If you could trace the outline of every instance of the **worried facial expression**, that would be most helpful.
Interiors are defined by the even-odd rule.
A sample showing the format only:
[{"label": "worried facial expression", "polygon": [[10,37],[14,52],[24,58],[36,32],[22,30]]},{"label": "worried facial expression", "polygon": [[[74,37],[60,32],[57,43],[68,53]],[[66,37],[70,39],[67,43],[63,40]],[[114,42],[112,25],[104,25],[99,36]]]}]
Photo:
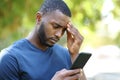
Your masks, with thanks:
[{"label": "worried facial expression", "polygon": [[62,13],[58,10],[57,10],[53,12],[48,13],[50,14],[47,13],[46,15],[42,16],[41,21],[41,23],[38,29],[38,34],[40,41],[41,44],[45,46],[51,47],[52,46],[57,42],[59,41],[59,40],[63,35],[66,30],[66,26],[69,21],[70,21],[70,17],[67,16]]}]

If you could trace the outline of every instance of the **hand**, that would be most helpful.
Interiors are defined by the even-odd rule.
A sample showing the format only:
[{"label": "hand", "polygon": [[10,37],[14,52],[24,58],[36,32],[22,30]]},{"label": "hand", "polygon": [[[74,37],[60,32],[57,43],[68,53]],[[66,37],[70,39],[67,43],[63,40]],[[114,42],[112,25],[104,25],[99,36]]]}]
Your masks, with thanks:
[{"label": "hand", "polygon": [[79,79],[80,75],[80,69],[70,70],[63,69],[57,72],[56,73],[51,80],[75,80]]},{"label": "hand", "polygon": [[70,23],[68,23],[67,26],[67,46],[71,55],[72,61],[73,63],[73,61],[77,56],[79,52],[80,47],[83,41],[83,37],[75,27]]}]

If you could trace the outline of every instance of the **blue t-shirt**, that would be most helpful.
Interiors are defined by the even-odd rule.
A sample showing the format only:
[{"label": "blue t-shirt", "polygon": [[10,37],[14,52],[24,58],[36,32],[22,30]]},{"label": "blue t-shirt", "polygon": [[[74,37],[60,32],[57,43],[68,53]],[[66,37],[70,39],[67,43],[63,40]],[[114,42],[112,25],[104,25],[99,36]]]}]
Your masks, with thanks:
[{"label": "blue t-shirt", "polygon": [[61,46],[57,44],[56,43],[53,47],[49,47],[47,50],[43,51],[39,49],[32,44],[26,39],[22,39],[14,43],[14,44],[7,48],[1,51],[0,56],[0,80],[51,80],[51,79],[57,71],[58,71],[64,68],[69,69],[71,65],[71,61],[69,53],[69,51]]}]

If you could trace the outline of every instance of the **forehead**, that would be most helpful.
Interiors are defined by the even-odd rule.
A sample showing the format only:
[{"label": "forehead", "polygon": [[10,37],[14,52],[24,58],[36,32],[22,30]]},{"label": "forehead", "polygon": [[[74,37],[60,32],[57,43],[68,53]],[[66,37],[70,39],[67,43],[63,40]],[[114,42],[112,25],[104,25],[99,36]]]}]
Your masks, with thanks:
[{"label": "forehead", "polygon": [[51,21],[55,22],[61,25],[62,26],[66,26],[69,21],[70,23],[70,17],[65,15],[61,12],[59,10],[55,10],[57,11],[50,12],[43,16],[43,19],[50,22]]}]

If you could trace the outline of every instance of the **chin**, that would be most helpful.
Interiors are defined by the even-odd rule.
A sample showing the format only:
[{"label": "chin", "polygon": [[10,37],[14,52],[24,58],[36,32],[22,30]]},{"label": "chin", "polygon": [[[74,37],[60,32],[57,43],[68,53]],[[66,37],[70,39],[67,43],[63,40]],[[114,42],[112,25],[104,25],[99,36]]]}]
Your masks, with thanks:
[{"label": "chin", "polygon": [[48,47],[53,47],[55,45],[51,45]]},{"label": "chin", "polygon": [[55,46],[53,45],[55,44],[46,44],[46,46],[51,47]]},{"label": "chin", "polygon": [[55,45],[53,44],[51,45],[49,45],[49,47],[53,47]]}]

